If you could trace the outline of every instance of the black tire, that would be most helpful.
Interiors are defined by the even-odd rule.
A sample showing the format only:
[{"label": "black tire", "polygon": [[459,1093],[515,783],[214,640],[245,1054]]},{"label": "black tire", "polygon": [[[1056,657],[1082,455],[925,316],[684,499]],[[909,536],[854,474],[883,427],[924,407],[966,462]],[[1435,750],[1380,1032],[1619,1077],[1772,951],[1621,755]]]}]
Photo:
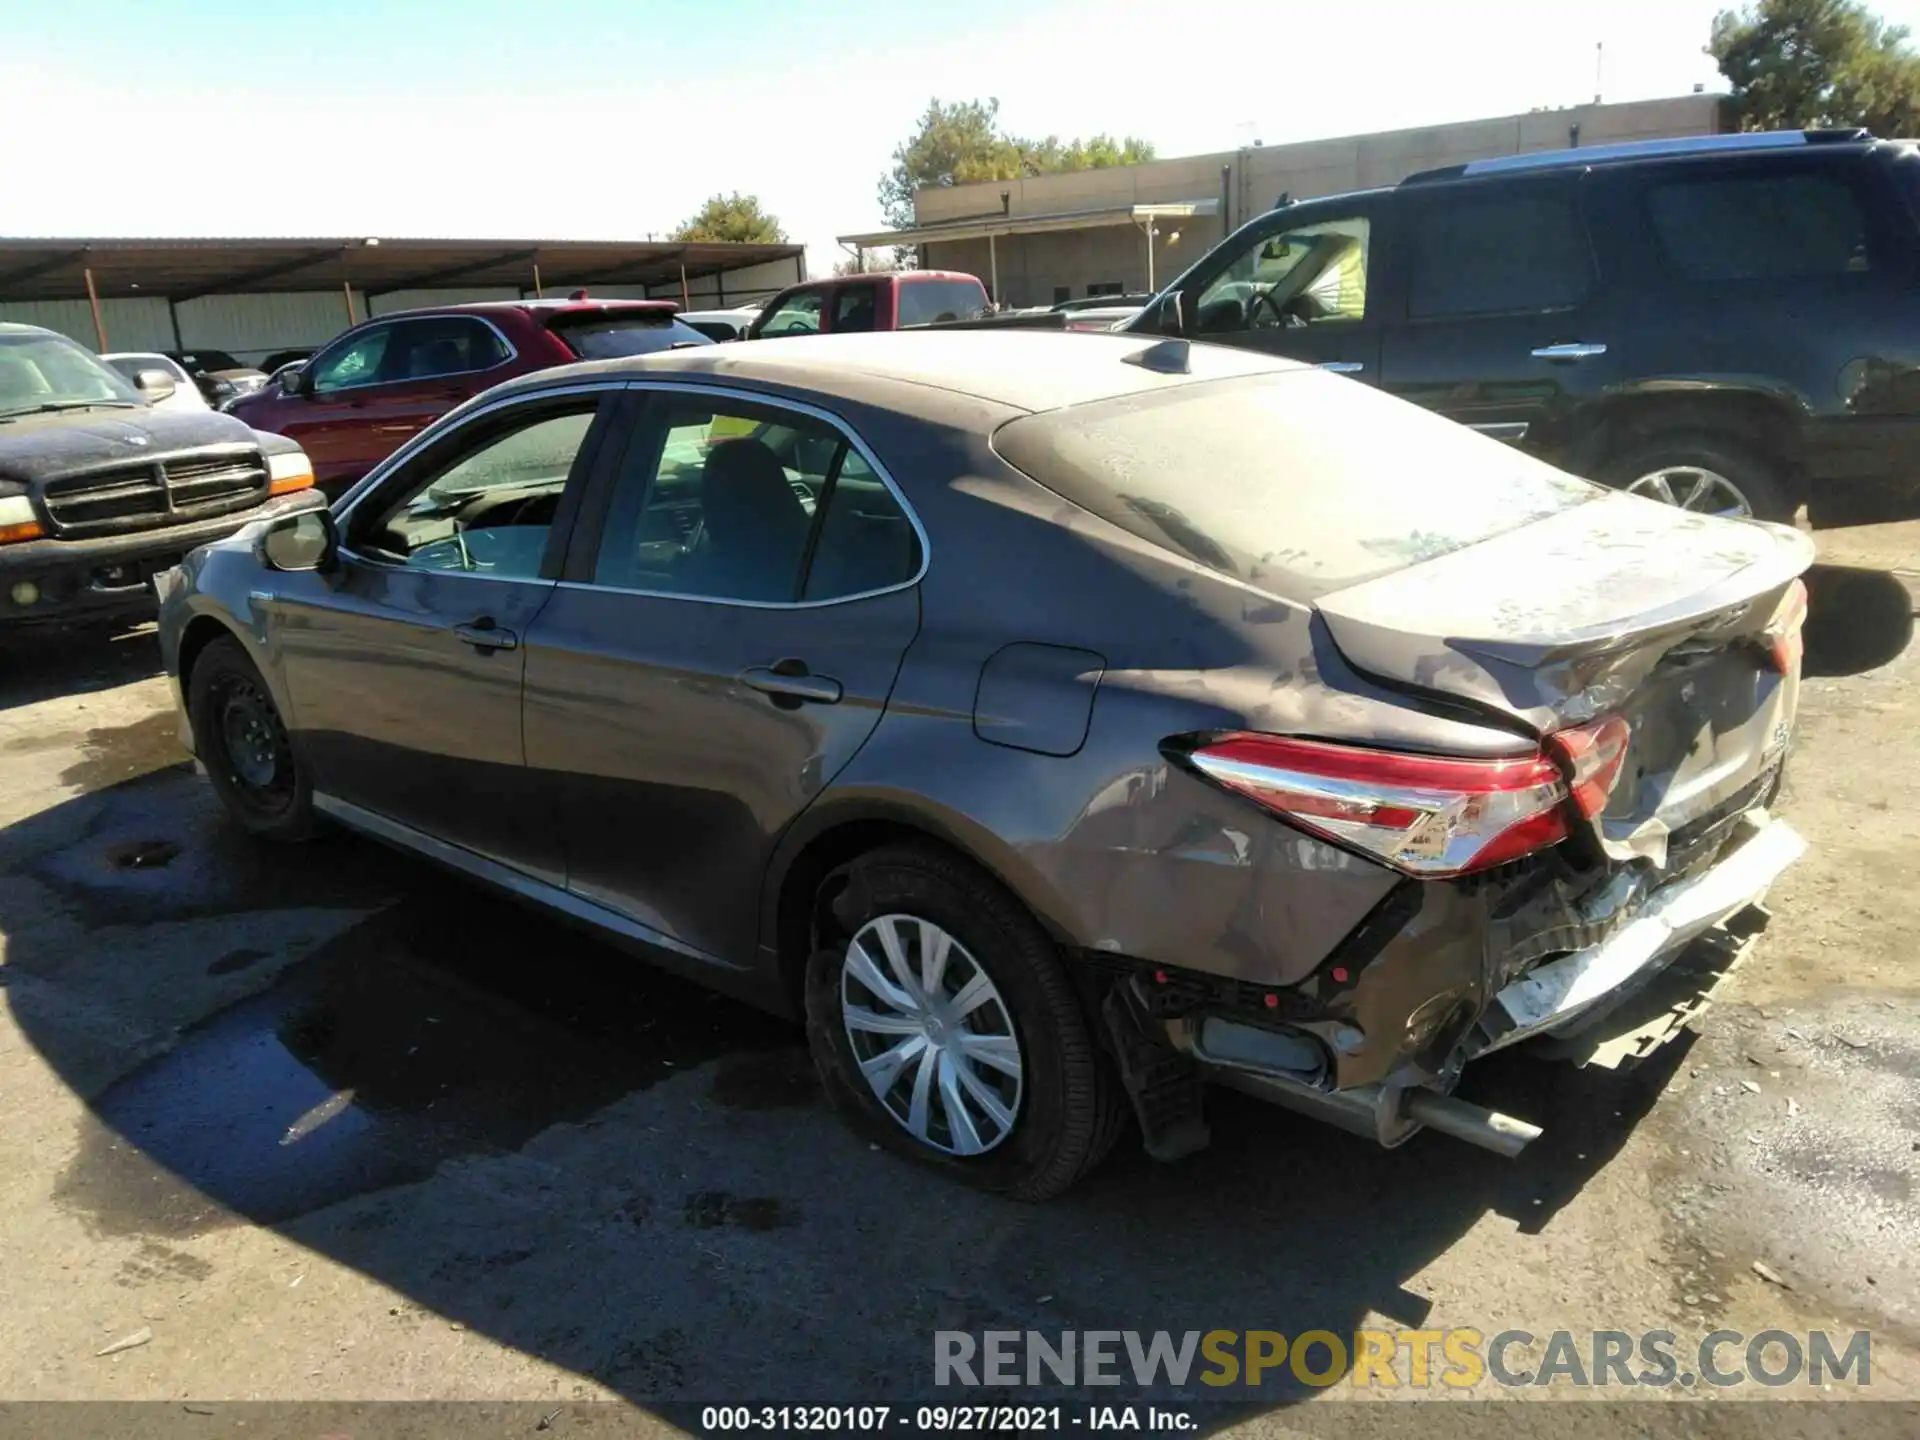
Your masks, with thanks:
[{"label": "black tire", "polygon": [[[1126,1124],[1126,1097],[1108,1058],[1100,1051],[1056,946],[1035,919],[1005,888],[965,860],[931,845],[903,844],[872,851],[826,879],[805,983],[808,1042],[826,1094],[859,1133],[897,1153],[933,1165],[972,1186],[1023,1201],[1044,1201],[1063,1192],[1103,1160]],[[957,1155],[921,1141],[882,1103],[861,1073],[842,1016],[842,977],[850,942],[869,921],[884,915],[906,915],[934,922],[952,936],[993,983],[1003,1001],[1021,1051],[1023,1093],[1010,1131],[985,1154]]]},{"label": "black tire", "polygon": [[310,773],[298,754],[265,682],[237,639],[223,637],[208,643],[193,665],[188,688],[188,712],[198,754],[228,815],[248,832],[266,839],[291,842],[307,839],[317,830]]},{"label": "black tire", "polygon": [[1734,486],[1755,518],[1792,524],[1799,502],[1779,466],[1760,457],[1739,442],[1711,432],[1676,432],[1652,436],[1628,446],[1604,460],[1595,479],[1613,488],[1626,489],[1642,478],[1671,467],[1693,467],[1713,472]]}]

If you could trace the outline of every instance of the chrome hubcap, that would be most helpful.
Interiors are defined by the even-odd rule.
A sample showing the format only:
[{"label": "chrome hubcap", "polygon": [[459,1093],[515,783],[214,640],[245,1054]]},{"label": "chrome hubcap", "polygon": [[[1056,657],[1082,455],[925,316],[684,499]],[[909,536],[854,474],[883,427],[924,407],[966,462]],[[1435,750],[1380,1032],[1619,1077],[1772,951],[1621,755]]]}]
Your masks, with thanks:
[{"label": "chrome hubcap", "polygon": [[863,1077],[888,1113],[917,1140],[947,1154],[978,1155],[993,1149],[1008,1137],[1018,1116],[1023,1093],[1023,1057],[1007,1005],[985,970],[955,938],[935,923],[905,915],[884,915],[865,924],[849,943],[842,971],[841,994],[844,1029]]},{"label": "chrome hubcap", "polygon": [[1731,518],[1750,517],[1752,511],[1747,499],[1736,485],[1723,475],[1700,466],[1668,466],[1641,476],[1626,487],[1628,492],[1691,511]]}]

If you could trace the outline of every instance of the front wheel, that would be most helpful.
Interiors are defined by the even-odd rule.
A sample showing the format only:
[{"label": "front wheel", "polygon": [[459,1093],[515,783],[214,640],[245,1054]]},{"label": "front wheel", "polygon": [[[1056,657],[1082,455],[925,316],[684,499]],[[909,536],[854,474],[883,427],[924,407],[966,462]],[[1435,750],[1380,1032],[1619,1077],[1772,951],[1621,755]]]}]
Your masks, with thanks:
[{"label": "front wheel", "polygon": [[1044,930],[1005,889],[967,862],[930,846],[906,845],[875,850],[829,878],[805,983],[809,1045],[829,1098],[865,1135],[899,1153],[939,1167],[980,1188],[1031,1202],[1058,1195],[1101,1161],[1117,1137],[1126,1113],[1124,1095],[1097,1045],[1057,949]]},{"label": "front wheel", "polygon": [[227,636],[208,643],[193,666],[189,682],[188,709],[196,750],[227,813],[243,828],[264,838],[287,841],[306,839],[316,830],[310,780],[263,679],[238,641]]}]

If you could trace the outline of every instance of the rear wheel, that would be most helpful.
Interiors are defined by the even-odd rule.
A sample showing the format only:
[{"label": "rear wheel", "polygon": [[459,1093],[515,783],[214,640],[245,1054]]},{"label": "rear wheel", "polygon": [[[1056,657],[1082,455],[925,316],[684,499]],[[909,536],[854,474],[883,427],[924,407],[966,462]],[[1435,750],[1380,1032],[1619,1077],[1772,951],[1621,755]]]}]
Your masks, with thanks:
[{"label": "rear wheel", "polygon": [[806,981],[807,1030],[813,1056],[829,1098],[869,1138],[983,1189],[1034,1202],[1059,1194],[1096,1165],[1113,1145],[1125,1119],[1124,1095],[1094,1038],[1054,943],[1028,912],[995,881],[964,861],[930,846],[904,845],[875,850],[828,878]]},{"label": "rear wheel", "polygon": [[316,829],[310,778],[294,747],[265,682],[237,640],[227,636],[208,643],[192,667],[187,705],[197,751],[227,812],[242,828],[265,838],[290,841],[308,838]]},{"label": "rear wheel", "polygon": [[1606,485],[1694,512],[1735,518],[1748,517],[1791,523],[1798,504],[1779,469],[1735,442],[1713,434],[1676,434],[1651,437],[1618,453],[1602,465],[1598,479]]}]

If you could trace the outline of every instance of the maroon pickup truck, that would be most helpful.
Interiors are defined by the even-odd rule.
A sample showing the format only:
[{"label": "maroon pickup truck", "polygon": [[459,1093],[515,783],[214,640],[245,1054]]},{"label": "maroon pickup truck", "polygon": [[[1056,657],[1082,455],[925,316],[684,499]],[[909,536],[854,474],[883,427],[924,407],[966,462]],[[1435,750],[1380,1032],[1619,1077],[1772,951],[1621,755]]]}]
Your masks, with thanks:
[{"label": "maroon pickup truck", "polygon": [[900,329],[924,325],[976,319],[988,313],[991,303],[979,278],[965,273],[921,270],[855,275],[800,283],[779,293],[764,307],[746,334],[748,340],[795,335]]}]

